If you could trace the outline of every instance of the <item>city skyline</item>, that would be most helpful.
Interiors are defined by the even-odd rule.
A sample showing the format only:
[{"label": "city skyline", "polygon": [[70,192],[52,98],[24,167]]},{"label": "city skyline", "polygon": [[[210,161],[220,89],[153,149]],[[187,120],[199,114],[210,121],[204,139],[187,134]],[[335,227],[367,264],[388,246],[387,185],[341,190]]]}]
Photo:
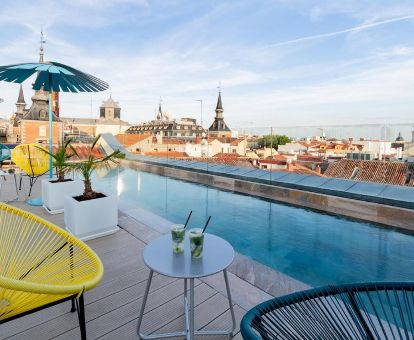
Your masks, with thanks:
[{"label": "city skyline", "polygon": [[[258,1],[219,2],[119,0],[115,1],[75,1],[62,1],[60,7],[51,2],[5,1],[0,12],[1,24],[4,40],[0,52],[0,64],[7,64],[37,60],[41,26],[46,34],[45,59],[68,63],[89,73],[98,75],[110,83],[112,94],[122,107],[122,118],[133,123],[152,119],[161,94],[164,108],[175,117],[189,116],[200,120],[200,104],[194,99],[203,99],[203,115],[204,127],[208,127],[213,121],[219,81],[222,85],[224,116],[230,127],[345,124],[383,124],[410,121],[414,107],[414,45],[409,41],[414,32],[414,4],[409,1],[395,1],[390,5],[385,1],[372,2],[368,1]],[[102,94],[61,95],[62,116],[97,117],[99,104],[110,95],[106,92]],[[0,96],[6,100],[0,104],[1,117],[11,114],[18,94],[18,85],[1,83]],[[29,81],[24,84],[26,102],[32,97]]]}]

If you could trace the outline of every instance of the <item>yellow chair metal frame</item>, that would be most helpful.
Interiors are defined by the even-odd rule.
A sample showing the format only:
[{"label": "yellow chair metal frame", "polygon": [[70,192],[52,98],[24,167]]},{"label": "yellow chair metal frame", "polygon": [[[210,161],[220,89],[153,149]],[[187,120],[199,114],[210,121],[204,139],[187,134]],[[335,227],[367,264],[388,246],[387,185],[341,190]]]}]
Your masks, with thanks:
[{"label": "yellow chair metal frame", "polygon": [[83,293],[94,287],[101,281],[103,274],[103,264],[91,248],[61,228],[41,218],[26,211],[4,204],[0,202],[0,324],[68,300],[72,300],[72,312],[78,311],[79,322],[82,339],[86,339],[86,330]]},{"label": "yellow chair metal frame", "polygon": [[[36,144],[20,144],[14,148],[11,152],[11,160],[21,169],[26,173],[29,178],[30,188],[28,197],[29,195],[30,197],[32,188],[38,178],[44,174],[49,171],[49,159],[48,150]],[[21,187],[21,181],[20,183],[20,189]]]}]

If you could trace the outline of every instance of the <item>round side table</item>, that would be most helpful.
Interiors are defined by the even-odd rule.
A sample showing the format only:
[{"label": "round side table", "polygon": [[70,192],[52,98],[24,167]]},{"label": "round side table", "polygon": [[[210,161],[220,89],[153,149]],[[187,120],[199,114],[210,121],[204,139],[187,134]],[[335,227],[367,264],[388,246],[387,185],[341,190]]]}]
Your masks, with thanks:
[{"label": "round side table", "polygon": [[[143,255],[144,262],[150,270],[145,292],[138,321],[137,331],[138,335],[141,339],[157,339],[171,337],[183,336],[189,340],[193,340],[195,335],[225,335],[232,336],[236,325],[228,278],[226,269],[232,262],[234,258],[234,249],[228,242],[217,236],[205,233],[204,237],[203,256],[198,259],[192,259],[191,256],[188,235],[186,234],[184,245],[184,253],[180,254],[173,253],[172,246],[171,234],[165,235],[157,239],[152,241],[144,248]],[[185,321],[186,329],[180,332],[146,335],[142,334],[140,329],[151,284],[154,271],[166,276],[183,279],[184,283],[184,303]],[[212,275],[221,272],[223,272],[232,320],[232,327],[230,331],[223,330],[205,331],[194,331],[194,279]],[[189,297],[188,294],[187,279],[189,282]]]}]

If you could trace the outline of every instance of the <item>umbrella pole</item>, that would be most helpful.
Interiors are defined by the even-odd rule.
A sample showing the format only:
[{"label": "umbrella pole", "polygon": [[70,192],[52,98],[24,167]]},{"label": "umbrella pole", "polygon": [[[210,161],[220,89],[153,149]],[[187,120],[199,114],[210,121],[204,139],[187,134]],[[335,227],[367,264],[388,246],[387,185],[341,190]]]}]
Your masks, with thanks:
[{"label": "umbrella pole", "polygon": [[52,88],[53,90],[52,83],[52,77],[50,73],[49,74],[49,106],[48,104],[49,110],[49,116],[48,114],[49,122],[49,178],[51,179],[53,176],[53,160],[52,156],[53,148],[53,144],[52,140],[53,136],[53,132],[52,127],[53,129],[52,117],[53,113],[52,112]]}]

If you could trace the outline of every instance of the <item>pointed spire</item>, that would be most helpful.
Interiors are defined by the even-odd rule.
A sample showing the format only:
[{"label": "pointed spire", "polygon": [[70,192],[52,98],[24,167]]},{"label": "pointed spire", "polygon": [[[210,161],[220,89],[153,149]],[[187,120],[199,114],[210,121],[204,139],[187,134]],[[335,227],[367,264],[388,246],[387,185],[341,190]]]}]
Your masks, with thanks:
[{"label": "pointed spire", "polygon": [[216,118],[218,118],[222,119],[223,117],[223,112],[224,112],[222,104],[221,95],[221,90],[219,86],[219,91],[217,103],[215,111],[216,113]]},{"label": "pointed spire", "polygon": [[21,84],[20,83],[20,87],[18,99],[16,104],[26,104],[25,100],[24,99],[23,89]]},{"label": "pointed spire", "polygon": [[216,108],[216,112],[217,110],[221,110],[223,111],[221,96],[221,90],[219,90],[218,100],[217,103]]},{"label": "pointed spire", "polygon": [[157,117],[158,120],[162,120],[164,119],[164,115],[162,111],[161,102],[162,104],[162,99],[160,96],[159,106],[158,110]]}]

